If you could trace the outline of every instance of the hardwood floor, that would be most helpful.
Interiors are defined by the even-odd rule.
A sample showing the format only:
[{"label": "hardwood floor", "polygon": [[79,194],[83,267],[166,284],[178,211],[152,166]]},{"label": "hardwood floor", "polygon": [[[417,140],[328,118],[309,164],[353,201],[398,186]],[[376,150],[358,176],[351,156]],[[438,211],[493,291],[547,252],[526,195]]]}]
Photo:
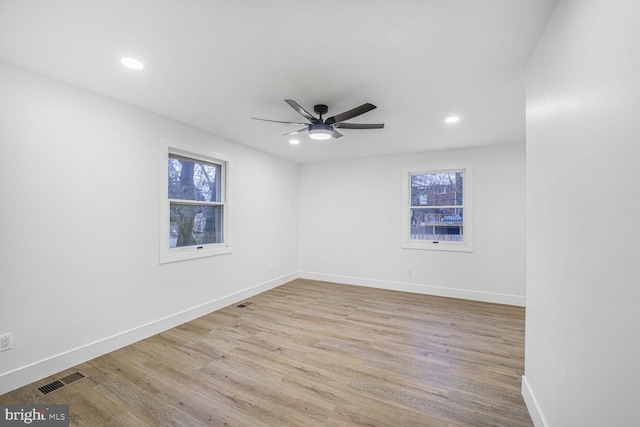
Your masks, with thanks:
[{"label": "hardwood floor", "polygon": [[[0,396],[1,404],[44,403],[70,405],[71,426],[183,426],[218,425],[247,426],[504,426],[533,426],[520,393],[524,346],[524,308],[305,280],[297,280],[249,299],[247,307],[231,306],[4,395]],[[86,377],[44,396],[36,388],[77,371]]]}]

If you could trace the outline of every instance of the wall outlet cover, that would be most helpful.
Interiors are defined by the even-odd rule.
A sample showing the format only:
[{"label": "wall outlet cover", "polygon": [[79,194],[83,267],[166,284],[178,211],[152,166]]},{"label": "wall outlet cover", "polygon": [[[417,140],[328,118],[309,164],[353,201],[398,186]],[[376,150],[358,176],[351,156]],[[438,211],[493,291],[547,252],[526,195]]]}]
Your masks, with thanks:
[{"label": "wall outlet cover", "polygon": [[0,335],[0,352],[1,352],[12,349],[12,333],[8,333]]}]

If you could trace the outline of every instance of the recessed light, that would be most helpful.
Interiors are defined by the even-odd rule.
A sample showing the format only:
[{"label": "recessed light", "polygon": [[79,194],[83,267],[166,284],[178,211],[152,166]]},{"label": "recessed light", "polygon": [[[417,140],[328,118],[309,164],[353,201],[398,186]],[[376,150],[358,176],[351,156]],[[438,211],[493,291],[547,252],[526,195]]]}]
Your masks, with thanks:
[{"label": "recessed light", "polygon": [[300,141],[296,139],[292,139],[289,141],[291,145],[296,145],[300,144]]},{"label": "recessed light", "polygon": [[144,64],[140,61],[134,58],[128,57],[125,57],[121,58],[121,63],[125,66],[132,69],[136,70],[140,70],[144,68]]},{"label": "recessed light", "polygon": [[452,116],[445,119],[445,123],[449,124],[458,122],[461,119],[457,116]]}]

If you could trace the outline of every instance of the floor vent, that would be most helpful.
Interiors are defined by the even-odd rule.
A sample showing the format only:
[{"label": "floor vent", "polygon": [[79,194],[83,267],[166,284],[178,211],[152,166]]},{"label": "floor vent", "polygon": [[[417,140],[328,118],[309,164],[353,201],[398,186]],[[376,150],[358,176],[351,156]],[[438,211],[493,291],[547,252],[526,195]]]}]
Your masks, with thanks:
[{"label": "floor vent", "polygon": [[65,384],[60,381],[56,380],[56,381],[50,383],[38,388],[39,391],[46,395],[47,394],[59,389],[65,386]]},{"label": "floor vent", "polygon": [[38,388],[41,393],[45,395],[62,388],[68,385],[85,377],[84,375],[79,372],[74,373],[69,375],[65,377],[47,384]]},{"label": "floor vent", "polygon": [[68,385],[74,382],[83,378],[84,378],[84,375],[79,372],[76,372],[72,374],[65,377],[60,380],[61,381],[67,385]]},{"label": "floor vent", "polygon": [[246,308],[248,306],[254,304],[251,302],[245,302],[239,305],[236,306],[239,308]]}]

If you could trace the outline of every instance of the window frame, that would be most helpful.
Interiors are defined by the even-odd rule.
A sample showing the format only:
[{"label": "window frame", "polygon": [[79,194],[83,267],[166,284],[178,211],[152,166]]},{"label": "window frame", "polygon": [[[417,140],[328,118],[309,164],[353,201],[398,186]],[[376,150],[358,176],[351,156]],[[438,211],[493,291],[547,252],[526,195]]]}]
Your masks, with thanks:
[{"label": "window frame", "polygon": [[[470,162],[469,163],[453,164],[407,168],[403,169],[402,188],[403,199],[402,244],[402,248],[407,249],[415,249],[440,251],[473,252],[473,166]],[[461,207],[464,211],[462,227],[462,242],[448,241],[420,240],[411,239],[411,218],[412,214],[411,195],[411,175],[445,173],[447,172],[463,172],[464,176],[463,185],[463,202]]]},{"label": "window frame", "polygon": [[[230,158],[222,154],[166,140],[162,140],[160,146],[160,231],[160,264],[232,253],[232,215],[230,191],[231,173]],[[215,164],[221,166],[221,202],[204,202],[205,205],[222,206],[222,242],[180,247],[170,249],[170,214],[171,202],[178,203],[202,205],[203,202],[194,202],[182,200],[169,199],[168,194],[169,175],[168,170],[168,162],[171,155],[178,156],[190,160]]]}]

